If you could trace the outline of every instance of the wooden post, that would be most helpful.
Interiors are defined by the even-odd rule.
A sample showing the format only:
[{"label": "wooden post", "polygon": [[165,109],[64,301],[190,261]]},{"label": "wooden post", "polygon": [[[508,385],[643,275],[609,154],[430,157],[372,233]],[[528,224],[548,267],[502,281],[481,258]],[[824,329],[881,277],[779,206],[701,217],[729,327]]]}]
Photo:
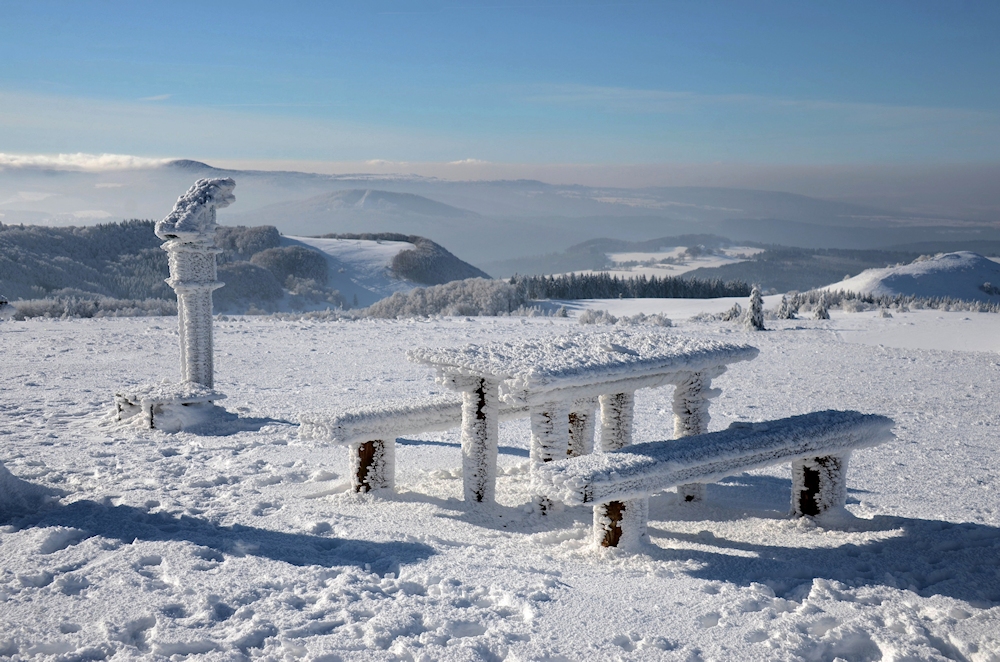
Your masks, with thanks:
[{"label": "wooden post", "polygon": [[600,425],[600,450],[605,451],[616,450],[631,444],[632,438],[632,428],[634,412],[634,391],[621,393],[601,395],[599,399],[601,420]]},{"label": "wooden post", "polygon": [[496,470],[498,449],[498,384],[481,378],[476,378],[472,380],[471,389],[463,391],[462,423],[463,484],[465,501],[472,502],[493,503],[495,499]]},{"label": "wooden post", "polygon": [[832,509],[844,508],[846,501],[846,472],[849,459],[849,454],[838,456],[828,456],[804,459],[792,462],[792,513],[797,516],[816,516]]},{"label": "wooden post", "polygon": [[[596,545],[634,549],[647,539],[648,497],[632,500],[595,504],[593,511],[593,533]],[[634,392],[601,395],[599,399],[600,411],[600,428],[599,439],[601,451],[611,451],[626,447],[632,443],[632,428],[634,413]]]},{"label": "wooden post", "polygon": [[[567,402],[557,401],[533,406],[530,412],[531,438],[530,455],[532,469],[539,464],[567,457],[569,443],[569,429],[565,422],[569,419],[569,408]],[[533,498],[537,511],[545,515],[553,504],[549,498],[536,494]]]},{"label": "wooden post", "polygon": [[647,540],[648,498],[641,498],[624,501],[614,501],[595,505],[593,509],[593,526],[596,543],[603,547],[617,547],[634,550]]},{"label": "wooden post", "polygon": [[[711,380],[702,373],[690,373],[675,388],[672,406],[674,414],[674,439],[706,433],[710,418],[708,410],[709,401],[705,396],[712,394],[709,388]],[[705,485],[698,483],[678,485],[677,490],[678,497],[686,502],[696,502],[704,499]]]},{"label": "wooden post", "polygon": [[372,440],[350,445],[350,472],[353,491],[362,493],[380,489],[394,489],[394,460],[395,440]]},{"label": "wooden post", "polygon": [[569,432],[569,441],[566,454],[571,457],[589,454],[593,452],[594,438],[594,413],[596,405],[594,400],[590,398],[576,401],[568,416]]}]

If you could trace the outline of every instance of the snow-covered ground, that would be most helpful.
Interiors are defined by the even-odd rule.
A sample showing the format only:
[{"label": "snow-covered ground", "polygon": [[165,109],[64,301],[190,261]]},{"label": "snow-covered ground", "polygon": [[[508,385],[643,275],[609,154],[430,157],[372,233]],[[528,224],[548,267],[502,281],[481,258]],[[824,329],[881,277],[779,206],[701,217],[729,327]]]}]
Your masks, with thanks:
[{"label": "snow-covered ground", "polygon": [[338,290],[351,303],[356,296],[359,306],[368,306],[398,291],[409,291],[418,285],[396,277],[389,268],[392,259],[401,251],[415,248],[414,244],[407,242],[316,238],[310,237],[282,237],[282,245],[304,245],[322,252],[327,258],[329,269],[328,286]]},{"label": "snow-covered ground", "polygon": [[[918,260],[910,264],[879,269],[869,269],[855,276],[820,289],[832,291],[844,291],[891,296],[899,294],[926,297],[949,297],[967,300],[977,300],[1000,303],[1000,263],[970,251],[960,251]],[[983,288],[988,283],[995,288]]]},{"label": "snow-covered ground", "polygon": [[[527,421],[502,424],[497,507],[490,512],[471,511],[462,501],[458,431],[414,436],[398,443],[398,492],[388,498],[348,494],[346,450],[298,439],[297,412],[445,393],[427,370],[404,360],[407,348],[607,330],[556,318],[454,318],[398,321],[302,322],[247,317],[216,321],[216,386],[239,419],[176,435],[101,426],[117,388],[177,375],[175,320],[164,318],[0,321],[5,367],[0,389],[0,459],[14,475],[64,495],[37,513],[0,520],[0,654],[30,659],[146,659],[475,660],[999,660],[1000,651],[1000,409],[996,408],[1000,315],[917,311],[885,319],[868,313],[834,314],[830,321],[770,321],[768,332],[746,333],[732,323],[685,322],[688,310],[709,308],[708,302],[647,300],[584,303],[613,312],[668,312],[679,325],[653,331],[750,342],[762,350],[758,360],[737,364],[716,382],[723,394],[713,402],[711,429],[828,408],[852,408],[894,417],[898,441],[855,454],[850,463],[848,509],[858,518],[835,529],[787,518],[790,484],[788,467],[741,475],[709,487],[705,504],[683,504],[667,492],[650,499],[650,545],[637,555],[589,549],[590,510],[573,507],[543,518],[527,512]],[[635,441],[666,439],[672,429],[669,389],[638,393]]]}]

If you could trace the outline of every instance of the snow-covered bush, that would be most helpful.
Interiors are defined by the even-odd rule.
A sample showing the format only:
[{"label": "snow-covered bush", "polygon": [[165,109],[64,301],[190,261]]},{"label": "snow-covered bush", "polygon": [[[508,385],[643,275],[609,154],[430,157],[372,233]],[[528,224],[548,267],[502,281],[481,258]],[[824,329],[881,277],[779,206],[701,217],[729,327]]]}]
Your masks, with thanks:
[{"label": "snow-covered bush", "polygon": [[288,247],[271,248],[257,253],[251,257],[250,263],[266,269],[272,273],[279,283],[285,283],[289,277],[307,280],[313,280],[320,284],[325,285],[328,280],[328,266],[327,261],[323,254],[318,251],[300,246],[286,246]]},{"label": "snow-covered bush", "polygon": [[360,316],[379,318],[392,318],[440,315],[492,316],[509,314],[527,303],[507,281],[473,278],[425,288],[418,288],[406,293],[398,292],[387,298],[377,302],[359,312]]},{"label": "snow-covered bush", "polygon": [[99,297],[88,298],[64,297],[58,298],[17,301],[11,318],[15,320],[23,320],[36,317],[41,317],[65,319],[74,318],[114,317],[171,316],[178,314],[176,302],[162,299],[126,300]]},{"label": "snow-covered bush", "polygon": [[744,319],[744,325],[746,329],[752,331],[765,330],[763,312],[763,302],[759,286],[754,284],[751,292],[748,307]]},{"label": "snow-covered bush", "polygon": [[732,307],[722,315],[721,320],[724,321],[732,321],[741,320],[744,311],[738,302],[734,302]]},{"label": "snow-covered bush", "polygon": [[781,303],[777,312],[776,318],[780,320],[785,320],[796,319],[797,307],[794,297],[790,299],[787,295],[783,295],[782,298]]},{"label": "snow-covered bush", "polygon": [[587,309],[580,314],[578,318],[579,324],[586,325],[601,325],[605,324],[610,325],[617,323],[618,318],[605,310],[599,310]]}]

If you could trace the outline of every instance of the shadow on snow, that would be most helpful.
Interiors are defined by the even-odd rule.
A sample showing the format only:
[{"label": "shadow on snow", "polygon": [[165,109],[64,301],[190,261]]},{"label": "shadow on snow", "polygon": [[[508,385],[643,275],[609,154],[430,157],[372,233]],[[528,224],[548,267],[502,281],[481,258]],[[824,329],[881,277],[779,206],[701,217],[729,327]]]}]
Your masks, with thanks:
[{"label": "shadow on snow", "polygon": [[79,529],[89,534],[131,543],[135,540],[189,542],[212,550],[221,555],[262,557],[299,566],[317,565],[326,567],[349,565],[362,567],[378,573],[399,572],[400,566],[424,560],[436,552],[426,544],[400,541],[378,542],[283,532],[240,525],[224,526],[194,517],[149,512],[143,509],[124,505],[112,506],[88,500],[82,500],[67,505],[54,507],[17,521],[18,528],[61,526]]}]

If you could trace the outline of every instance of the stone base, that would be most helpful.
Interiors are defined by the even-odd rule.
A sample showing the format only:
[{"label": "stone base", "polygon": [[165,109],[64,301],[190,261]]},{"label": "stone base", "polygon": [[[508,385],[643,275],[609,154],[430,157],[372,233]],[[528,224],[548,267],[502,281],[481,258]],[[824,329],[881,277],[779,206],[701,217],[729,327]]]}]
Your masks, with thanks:
[{"label": "stone base", "polygon": [[120,392],[115,394],[116,420],[125,424],[146,429],[160,429],[176,431],[203,418],[203,411],[211,407],[213,402],[224,399],[226,396],[202,385],[192,382],[144,385]]}]

